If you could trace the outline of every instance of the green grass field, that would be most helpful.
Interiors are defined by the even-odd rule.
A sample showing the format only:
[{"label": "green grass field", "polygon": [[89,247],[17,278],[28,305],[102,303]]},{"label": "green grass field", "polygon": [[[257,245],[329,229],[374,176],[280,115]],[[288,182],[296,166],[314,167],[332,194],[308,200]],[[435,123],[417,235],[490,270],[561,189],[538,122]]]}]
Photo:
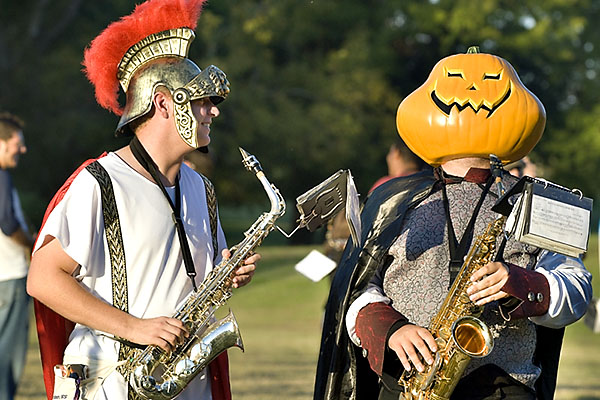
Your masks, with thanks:
[{"label": "green grass field", "polygon": [[[224,315],[230,307],[236,315],[245,345],[245,353],[237,349],[229,350],[231,369],[233,398],[237,400],[311,399],[321,331],[322,314],[328,291],[328,284],[326,280],[314,283],[293,270],[295,263],[305,256],[313,247],[305,246],[265,246],[259,250],[263,257],[252,283],[248,286],[235,291],[231,301],[218,312]],[[581,320],[567,328],[561,360],[556,398],[560,400],[583,400],[600,399],[600,334],[594,334]],[[31,329],[31,346],[25,376],[16,400],[43,400],[44,396],[36,338]],[[596,278],[594,282],[595,293],[600,293],[597,240],[595,235],[591,240],[586,265]]]}]

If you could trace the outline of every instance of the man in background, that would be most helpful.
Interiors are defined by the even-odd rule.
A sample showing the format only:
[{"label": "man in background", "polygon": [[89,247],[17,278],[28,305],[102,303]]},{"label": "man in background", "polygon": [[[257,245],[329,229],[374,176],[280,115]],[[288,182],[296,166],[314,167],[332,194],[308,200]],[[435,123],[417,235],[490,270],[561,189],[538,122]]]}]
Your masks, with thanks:
[{"label": "man in background", "polygon": [[537,176],[537,166],[532,162],[528,156],[526,156],[521,159],[513,163],[506,165],[505,168],[511,174],[516,177],[521,178],[524,176],[535,177]]},{"label": "man in background", "polygon": [[28,256],[31,250],[32,240],[26,226],[17,193],[13,185],[9,169],[17,167],[20,155],[27,152],[22,133],[23,122],[12,114],[0,113],[0,355],[0,399],[13,399],[23,370],[27,348],[28,334],[28,308],[29,300],[26,290],[26,278],[28,267]]},{"label": "man in background", "polygon": [[380,178],[374,183],[369,191],[370,193],[378,186],[396,177],[407,176],[413,174],[422,170],[428,166],[425,162],[410,150],[401,138],[398,138],[390,147],[386,157],[386,161],[388,170],[388,174]]}]

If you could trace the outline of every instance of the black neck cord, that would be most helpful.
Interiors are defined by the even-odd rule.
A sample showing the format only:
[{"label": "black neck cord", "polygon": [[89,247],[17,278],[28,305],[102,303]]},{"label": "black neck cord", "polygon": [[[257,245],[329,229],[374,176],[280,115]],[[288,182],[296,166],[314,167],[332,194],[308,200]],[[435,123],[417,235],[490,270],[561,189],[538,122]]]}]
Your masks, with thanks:
[{"label": "black neck cord", "polygon": [[446,183],[442,181],[442,190],[443,200],[446,216],[448,231],[448,236],[450,256],[449,270],[450,272],[450,286],[453,283],[464,261],[464,258],[468,250],[468,244],[471,240],[473,234],[475,221],[484,200],[493,182],[492,177],[489,177],[480,198],[475,208],[463,235],[459,243],[456,237],[450,216],[449,203],[446,190]]},{"label": "black neck cord", "polygon": [[165,187],[162,182],[160,173],[156,165],[139,140],[135,135],[130,143],[130,147],[135,158],[152,177],[165,196],[171,208],[173,220],[175,224],[182,251],[183,259],[187,275],[191,279],[194,290],[197,290],[195,279],[196,273],[188,242],[185,232],[183,223],[180,216],[181,212],[181,197],[179,181],[179,175],[175,183],[175,202],[174,204],[167,192]]}]

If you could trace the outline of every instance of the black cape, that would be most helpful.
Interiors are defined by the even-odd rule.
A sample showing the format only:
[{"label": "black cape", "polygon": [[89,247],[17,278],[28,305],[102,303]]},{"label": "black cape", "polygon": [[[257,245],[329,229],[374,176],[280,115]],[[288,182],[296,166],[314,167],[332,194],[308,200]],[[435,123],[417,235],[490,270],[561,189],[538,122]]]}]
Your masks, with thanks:
[{"label": "black cape", "polygon": [[329,296],[326,306],[319,358],[316,375],[314,400],[354,399],[371,398],[379,391],[378,377],[370,368],[366,359],[361,354],[362,350],[351,342],[346,332],[345,323],[346,311],[350,305],[366,287],[378,267],[384,262],[389,248],[400,232],[406,211],[415,206],[430,195],[436,181],[432,171],[428,170],[410,176],[392,179],[375,189],[368,197],[361,213],[361,224],[362,232],[360,244],[357,248],[349,240],[345,249],[333,279]]}]

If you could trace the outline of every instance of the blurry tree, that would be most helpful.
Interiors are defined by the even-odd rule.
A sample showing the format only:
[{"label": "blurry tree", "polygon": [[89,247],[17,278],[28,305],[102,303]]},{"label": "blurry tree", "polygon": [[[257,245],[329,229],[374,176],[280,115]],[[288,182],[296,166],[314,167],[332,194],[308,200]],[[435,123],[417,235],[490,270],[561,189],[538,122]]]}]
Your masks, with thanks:
[{"label": "blurry tree", "polygon": [[[291,204],[294,198],[341,168],[351,168],[360,192],[365,194],[371,183],[386,171],[384,156],[389,145],[395,138],[395,110],[402,99],[424,82],[435,63],[445,56],[466,51],[471,44],[510,61],[527,87],[541,99],[549,116],[545,133],[531,157],[545,166],[545,177],[569,187],[579,187],[586,195],[600,198],[600,190],[589,172],[600,169],[598,124],[600,109],[598,101],[600,62],[599,54],[600,0],[490,0],[483,2],[460,0],[221,0],[207,2],[200,20],[190,56],[202,67],[215,63],[227,73],[233,92],[220,107],[222,114],[213,125],[211,150],[216,164],[214,178],[221,204],[265,203],[263,190],[241,166],[238,145],[257,156],[270,177]],[[87,158],[124,144],[112,136],[118,118],[101,109],[94,101],[92,88],[80,71],[83,48],[109,23],[133,10],[134,2],[123,0],[88,2],[77,0],[0,0],[0,108],[18,113],[28,122],[27,136],[30,152],[16,178],[31,216],[39,217],[46,202],[77,164]]]},{"label": "blurry tree", "polygon": [[26,121],[25,139],[29,149],[15,173],[15,182],[19,187],[24,207],[33,224],[38,228],[46,205],[59,186],[83,160],[98,155],[105,149],[116,148],[113,133],[116,120],[96,104],[93,89],[81,71],[81,64],[84,48],[107,24],[119,15],[129,12],[132,4],[126,1],[85,2],[81,0],[0,0],[0,108],[18,114]]},{"label": "blurry tree", "polygon": [[[362,194],[374,179],[385,172],[384,151],[395,136],[394,113],[399,101],[423,83],[435,63],[447,55],[463,52],[471,45],[479,45],[482,51],[500,55],[511,62],[528,88],[536,94],[546,107],[548,119],[545,135],[533,154],[533,159],[544,166],[546,177],[569,187],[580,187],[587,195],[597,197],[600,193],[587,169],[600,167],[598,155],[597,125],[582,121],[581,114],[593,119],[598,110],[594,98],[599,88],[598,24],[593,23],[600,17],[600,0],[556,0],[544,2],[533,0],[496,0],[473,2],[469,0],[391,1],[370,0],[322,1],[271,0],[235,2],[223,0],[208,7],[203,18],[210,19],[199,36],[215,41],[195,49],[211,48],[210,53],[228,73],[232,82],[232,96],[223,106],[224,116],[214,139],[216,152],[233,152],[237,143],[258,154],[274,179],[290,199],[340,168],[351,168]],[[234,199],[249,201],[242,195],[256,185],[248,179],[242,183],[228,179],[219,186]],[[236,158],[226,157],[221,173],[228,178],[238,167]]]},{"label": "blurry tree", "polygon": [[360,1],[339,2],[270,0],[237,2],[219,1],[205,11],[199,39],[202,43],[194,49],[212,48],[218,62],[228,74],[232,85],[232,94],[222,106],[222,117],[216,124],[213,136],[214,150],[224,168],[217,168],[216,175],[224,178],[217,185],[237,202],[249,201],[246,192],[257,193],[261,188],[249,177],[239,180],[228,179],[241,167],[238,156],[224,157],[225,152],[236,153],[238,144],[257,156],[270,176],[289,201],[341,168],[351,168],[358,181],[366,186],[385,169],[384,158],[385,148],[395,135],[393,113],[401,97],[389,87],[378,52],[387,57],[391,50],[373,44],[378,41],[378,30],[373,28],[383,19],[386,12],[385,2],[375,2],[378,6]]}]

